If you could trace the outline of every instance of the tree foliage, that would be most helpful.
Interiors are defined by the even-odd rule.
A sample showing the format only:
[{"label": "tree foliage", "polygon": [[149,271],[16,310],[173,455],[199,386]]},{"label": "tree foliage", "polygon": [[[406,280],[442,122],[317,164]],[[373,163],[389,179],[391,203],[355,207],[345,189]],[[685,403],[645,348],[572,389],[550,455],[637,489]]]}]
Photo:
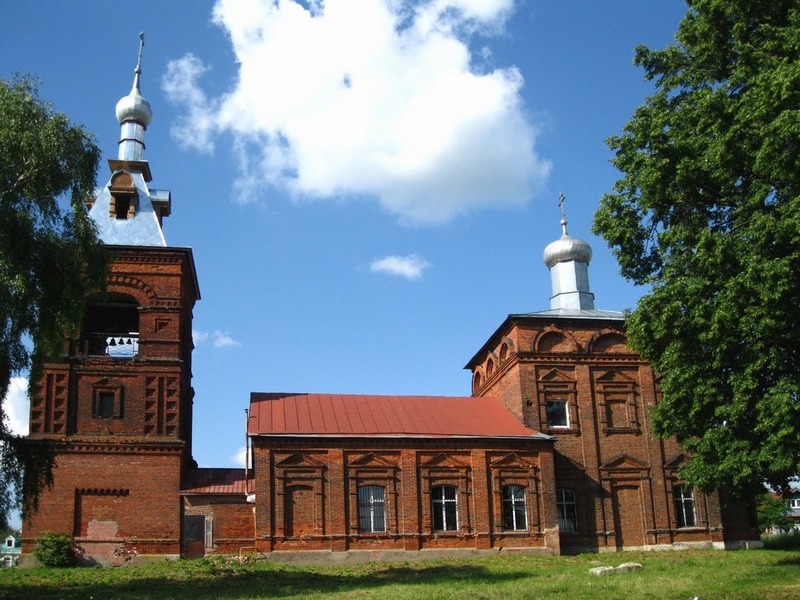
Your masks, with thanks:
[{"label": "tree foliage", "polygon": [[774,495],[768,491],[763,491],[757,498],[756,506],[757,510],[758,527],[762,533],[770,529],[776,529],[782,531],[790,531],[794,524],[789,512],[786,501],[782,497]]},{"label": "tree foliage", "polygon": [[693,0],[677,31],[675,43],[660,51],[638,46],[634,63],[644,68],[656,91],[634,113],[621,134],[607,141],[615,153],[614,164],[624,175],[604,197],[595,216],[594,231],[602,235],[614,251],[625,277],[652,290],[640,300],[627,323],[632,344],[660,373],[663,400],[652,413],[657,434],[676,437],[692,455],[682,474],[689,482],[703,489],[756,490],[766,481],[778,489],[800,472],[800,5],[794,0]]},{"label": "tree foliage", "polygon": [[[83,315],[85,295],[103,286],[106,269],[100,242],[82,202],[93,193],[100,154],[92,136],[40,99],[36,82],[28,77],[18,77],[10,81],[0,79],[0,402],[6,397],[11,377],[29,371],[32,383],[38,380],[43,357],[60,351],[65,334],[78,330]],[[39,489],[50,481],[51,460],[43,443],[33,443],[12,434],[6,426],[4,409],[0,403],[0,525],[4,523],[11,507],[22,506],[23,489],[28,503],[23,509],[34,508]],[[36,385],[30,385],[32,395]]]},{"label": "tree foliage", "polygon": [[48,567],[62,568],[71,566],[76,562],[76,558],[79,552],[75,540],[71,534],[61,533],[55,533],[48,531],[44,531],[36,540],[33,553],[42,565]]}]

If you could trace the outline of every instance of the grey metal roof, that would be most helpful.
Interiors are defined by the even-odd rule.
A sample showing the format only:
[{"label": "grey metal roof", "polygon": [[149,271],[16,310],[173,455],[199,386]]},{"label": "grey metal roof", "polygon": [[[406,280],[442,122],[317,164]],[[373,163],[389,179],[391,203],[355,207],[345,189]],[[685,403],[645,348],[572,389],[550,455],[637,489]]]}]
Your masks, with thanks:
[{"label": "grey metal roof", "polygon": [[528,313],[514,314],[509,315],[510,318],[536,318],[545,319],[560,318],[583,319],[600,319],[625,320],[625,313],[619,311],[615,311],[594,309],[567,309],[560,308]]},{"label": "grey metal roof", "polygon": [[[134,217],[130,219],[117,219],[110,215],[110,206],[111,196],[110,191],[111,177],[104,187],[100,189],[93,205],[89,212],[89,216],[97,225],[100,239],[107,245],[154,246],[167,246],[156,212],[153,205],[153,200],[142,173],[137,170],[132,170],[128,173],[132,176],[137,193],[137,205]],[[155,198],[157,202],[162,201],[163,190],[159,190],[159,197]]]}]

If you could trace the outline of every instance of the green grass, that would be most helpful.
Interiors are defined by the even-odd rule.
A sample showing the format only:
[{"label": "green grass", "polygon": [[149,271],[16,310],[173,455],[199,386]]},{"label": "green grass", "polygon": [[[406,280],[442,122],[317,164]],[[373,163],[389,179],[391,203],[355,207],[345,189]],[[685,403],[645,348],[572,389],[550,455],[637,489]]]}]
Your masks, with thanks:
[{"label": "green grass", "polygon": [[[240,600],[280,598],[393,599],[490,599],[537,598],[580,599],[594,598],[707,599],[781,599],[800,598],[800,550],[784,550],[651,552],[561,557],[504,556],[480,559],[324,567],[280,566],[262,562],[242,566],[222,558],[172,562],[139,567],[108,569],[50,569],[0,569],[0,598],[109,600],[113,599]],[[641,571],[598,577],[588,573],[595,566],[615,566],[629,561],[642,563]]]}]

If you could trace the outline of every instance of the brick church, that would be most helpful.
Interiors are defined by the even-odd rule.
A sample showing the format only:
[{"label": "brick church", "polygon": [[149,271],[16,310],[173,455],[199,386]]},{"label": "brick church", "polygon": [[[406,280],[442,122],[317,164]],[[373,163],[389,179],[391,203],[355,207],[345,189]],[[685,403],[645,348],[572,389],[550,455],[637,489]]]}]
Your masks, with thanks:
[{"label": "brick church", "polygon": [[140,91],[140,68],[137,64],[132,90],[115,107],[121,133],[117,158],[108,160],[111,176],[87,207],[111,259],[106,294],[87,300],[83,333],[48,362],[30,410],[30,437],[52,440],[58,450],[54,486],[41,495],[39,511],[23,523],[26,551],[43,530],[73,534],[87,557],[101,564],[117,564],[146,555],[187,556],[255,550],[265,554],[315,551],[349,557],[431,556],[431,550],[449,553],[508,550],[554,554],[691,547],[737,548],[757,544],[758,535],[752,507],[728,501],[718,493],[703,496],[680,480],[679,469],[685,457],[675,440],[654,437],[647,411],[659,401],[658,379],[648,364],[627,347],[623,313],[595,309],[588,276],[591,247],[568,234],[564,218],[561,237],[543,251],[554,289],[549,310],[508,316],[465,366],[473,374],[471,397],[252,393],[248,418],[249,455],[245,469],[198,468],[192,457],[192,310],[200,296],[192,249],[168,246],[161,227],[171,211],[171,192],[150,187],[151,170],[144,156],[144,134],[153,113]]}]

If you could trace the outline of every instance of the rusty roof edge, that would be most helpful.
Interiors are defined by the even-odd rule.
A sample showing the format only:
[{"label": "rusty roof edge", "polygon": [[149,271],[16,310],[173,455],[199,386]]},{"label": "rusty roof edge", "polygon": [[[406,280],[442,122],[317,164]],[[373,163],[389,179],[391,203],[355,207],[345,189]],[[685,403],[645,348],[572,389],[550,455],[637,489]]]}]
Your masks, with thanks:
[{"label": "rusty roof edge", "polygon": [[539,432],[533,432],[529,435],[505,435],[457,434],[405,433],[399,432],[394,434],[364,433],[339,433],[321,434],[299,433],[262,433],[250,434],[251,437],[282,438],[368,438],[403,439],[411,438],[420,439],[473,439],[524,440],[542,440],[546,441],[555,440],[557,437]]}]

